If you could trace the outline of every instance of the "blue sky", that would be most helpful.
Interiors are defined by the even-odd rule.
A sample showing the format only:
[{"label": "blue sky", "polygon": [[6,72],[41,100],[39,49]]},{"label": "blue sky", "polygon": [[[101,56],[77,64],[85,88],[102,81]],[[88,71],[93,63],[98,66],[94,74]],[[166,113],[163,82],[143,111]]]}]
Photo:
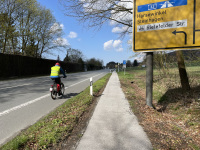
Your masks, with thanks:
[{"label": "blue sky", "polygon": [[[89,28],[84,28],[85,25],[80,24],[75,18],[65,16],[63,11],[62,10],[63,8],[58,4],[60,3],[56,0],[37,0],[41,5],[51,10],[53,14],[57,21],[58,22],[63,25],[63,29],[64,33],[63,38],[65,38],[72,48],[81,50],[86,58],[87,59],[93,58],[99,59],[104,61],[104,65],[111,61],[120,62],[118,63],[123,63],[123,60],[129,60],[134,61],[133,57],[132,59],[129,57],[134,55],[134,52],[131,50],[127,48],[131,45],[126,44],[130,38],[128,36],[123,39],[119,39],[119,36],[115,33],[112,32],[112,31],[114,27],[110,25],[109,26],[109,22],[103,26],[100,30],[95,30],[95,28],[87,29]],[[51,59],[57,59],[58,54],[59,55],[61,60],[63,60],[64,59],[66,55],[66,51],[62,52],[57,52],[56,49],[54,53],[55,55],[56,56],[49,55],[45,55],[46,58]],[[72,32],[73,38],[69,36],[70,32]]]}]

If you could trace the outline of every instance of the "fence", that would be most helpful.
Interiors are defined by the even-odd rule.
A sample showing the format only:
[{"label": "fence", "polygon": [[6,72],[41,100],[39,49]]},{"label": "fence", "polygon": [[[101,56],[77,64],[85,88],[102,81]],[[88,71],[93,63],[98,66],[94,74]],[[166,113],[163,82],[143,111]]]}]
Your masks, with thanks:
[{"label": "fence", "polygon": [[[54,66],[57,61],[55,60],[43,59],[17,55],[1,54],[0,52],[0,78],[3,79],[11,77],[33,76],[42,75],[49,75],[51,70],[51,67]],[[63,69],[67,71],[67,73],[74,72],[79,72],[84,70],[84,64],[59,62],[61,65]],[[91,68],[92,67],[88,66],[89,69],[87,70],[93,70],[100,69],[99,67],[95,67]]]}]

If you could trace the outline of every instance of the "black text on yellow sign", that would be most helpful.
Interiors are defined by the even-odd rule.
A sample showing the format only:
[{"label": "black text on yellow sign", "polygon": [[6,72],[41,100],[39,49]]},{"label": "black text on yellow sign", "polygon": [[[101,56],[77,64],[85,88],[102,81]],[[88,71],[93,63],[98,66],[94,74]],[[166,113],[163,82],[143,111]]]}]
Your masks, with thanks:
[{"label": "black text on yellow sign", "polygon": [[144,0],[146,1],[138,0],[134,0],[134,15],[133,22],[134,20],[133,33],[133,50],[138,52],[147,51],[166,50],[189,49],[193,49],[200,48],[200,1],[194,0],[171,0],[167,1],[153,0]]}]

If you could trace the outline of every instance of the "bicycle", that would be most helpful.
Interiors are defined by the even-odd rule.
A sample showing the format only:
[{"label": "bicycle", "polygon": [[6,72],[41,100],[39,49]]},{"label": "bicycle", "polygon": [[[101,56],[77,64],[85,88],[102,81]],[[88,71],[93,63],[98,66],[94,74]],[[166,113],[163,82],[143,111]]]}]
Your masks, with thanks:
[{"label": "bicycle", "polygon": [[[55,81],[55,79],[51,79],[54,80],[54,81],[53,85],[51,85],[50,89],[51,95],[51,97],[54,101],[57,97],[58,96],[62,96],[59,98],[62,98],[64,94],[65,90],[65,87],[63,83],[62,82],[59,84],[58,85]],[[63,76],[62,78],[64,78]]]}]

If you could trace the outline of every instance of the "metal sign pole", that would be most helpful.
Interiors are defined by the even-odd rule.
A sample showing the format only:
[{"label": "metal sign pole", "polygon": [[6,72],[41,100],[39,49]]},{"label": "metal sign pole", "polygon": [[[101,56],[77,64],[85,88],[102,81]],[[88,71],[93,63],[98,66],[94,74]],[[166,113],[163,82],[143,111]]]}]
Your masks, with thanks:
[{"label": "metal sign pole", "polygon": [[153,87],[153,52],[147,52],[146,55],[146,68],[147,66],[146,71],[146,104],[151,107],[153,107],[152,103]]},{"label": "metal sign pole", "polygon": [[123,64],[124,74],[125,75],[126,64],[126,60],[123,60]]},{"label": "metal sign pole", "polygon": [[119,62],[118,64],[118,73],[119,71]]}]

